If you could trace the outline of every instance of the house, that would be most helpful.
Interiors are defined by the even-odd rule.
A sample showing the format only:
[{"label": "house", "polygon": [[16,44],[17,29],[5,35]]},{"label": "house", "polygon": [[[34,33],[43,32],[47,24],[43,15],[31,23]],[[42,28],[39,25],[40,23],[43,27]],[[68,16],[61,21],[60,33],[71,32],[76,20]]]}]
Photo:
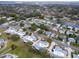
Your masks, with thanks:
[{"label": "house", "polygon": [[18,56],[8,53],[3,55],[2,54],[1,58],[18,58]]},{"label": "house", "polygon": [[7,20],[9,21],[13,19],[13,17],[8,17]]},{"label": "house", "polygon": [[75,39],[73,38],[68,38],[68,41],[71,42],[75,42]]},{"label": "house", "polygon": [[56,46],[52,49],[53,55],[53,57],[56,58],[62,58],[66,57],[68,53],[67,50],[65,50],[58,46]]},{"label": "house", "polygon": [[3,23],[5,24],[1,24],[0,27],[0,28],[5,29],[7,29],[9,27],[9,23]]},{"label": "house", "polygon": [[24,30],[20,29],[15,33],[17,34],[21,37],[23,37],[26,33],[22,31]]},{"label": "house", "polygon": [[41,40],[31,46],[35,47],[34,48],[38,50],[45,49],[49,46],[49,43],[44,40]]},{"label": "house", "polygon": [[17,31],[15,28],[9,27],[5,32],[4,30],[5,33],[16,34],[16,30]]},{"label": "house", "polygon": [[71,31],[66,31],[66,34],[69,35],[69,34],[73,34],[73,32]]},{"label": "house", "polygon": [[49,35],[51,39],[52,38],[56,36],[56,34],[51,32],[52,31],[45,31],[45,33],[49,38]]},{"label": "house", "polygon": [[67,26],[67,29],[68,27],[71,31],[73,28],[72,26]]},{"label": "house", "polygon": [[78,55],[74,54],[73,53],[73,58],[79,58],[79,53]]},{"label": "house", "polygon": [[54,27],[53,29],[54,31],[58,31],[58,29]]},{"label": "house", "polygon": [[24,42],[33,42],[37,40],[37,38],[33,35],[29,36],[31,35],[27,35],[22,38]]},{"label": "house", "polygon": [[51,35],[52,38],[56,37],[56,35],[57,34],[53,33]]},{"label": "house", "polygon": [[56,26],[58,29],[61,25],[62,24],[56,24]]},{"label": "house", "polygon": [[63,34],[65,33],[65,30],[64,29],[60,29],[59,32]]},{"label": "house", "polygon": [[49,37],[52,33],[53,32],[47,31],[45,31],[45,34]]},{"label": "house", "polygon": [[75,27],[75,31],[79,31],[79,28]]}]

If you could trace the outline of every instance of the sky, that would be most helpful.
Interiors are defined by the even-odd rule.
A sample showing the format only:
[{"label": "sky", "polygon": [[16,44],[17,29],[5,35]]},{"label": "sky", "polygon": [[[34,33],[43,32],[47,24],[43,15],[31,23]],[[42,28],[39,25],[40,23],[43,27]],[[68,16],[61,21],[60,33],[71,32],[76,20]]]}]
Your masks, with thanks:
[{"label": "sky", "polygon": [[0,0],[1,1],[79,1],[79,0]]}]

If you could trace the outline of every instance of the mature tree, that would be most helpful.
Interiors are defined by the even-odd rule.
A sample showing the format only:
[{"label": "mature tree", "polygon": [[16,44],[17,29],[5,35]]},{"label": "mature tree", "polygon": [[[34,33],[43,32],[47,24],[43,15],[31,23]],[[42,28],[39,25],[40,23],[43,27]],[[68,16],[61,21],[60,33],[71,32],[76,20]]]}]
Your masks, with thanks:
[{"label": "mature tree", "polygon": [[23,27],[24,25],[24,23],[22,22],[20,22],[20,26]]},{"label": "mature tree", "polygon": [[0,24],[2,24],[8,21],[5,19],[0,19]]},{"label": "mature tree", "polygon": [[18,41],[20,38],[20,36],[16,34],[14,34],[10,36],[10,39],[14,41]]}]

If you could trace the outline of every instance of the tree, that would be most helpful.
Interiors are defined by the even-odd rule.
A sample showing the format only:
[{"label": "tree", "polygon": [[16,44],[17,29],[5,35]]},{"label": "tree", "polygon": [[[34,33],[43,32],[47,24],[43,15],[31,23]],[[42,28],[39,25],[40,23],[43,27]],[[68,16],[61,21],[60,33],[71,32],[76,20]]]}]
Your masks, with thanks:
[{"label": "tree", "polygon": [[44,24],[40,24],[40,28],[44,30],[47,30],[47,28]]},{"label": "tree", "polygon": [[0,24],[2,24],[8,21],[5,19],[0,19]]},{"label": "tree", "polygon": [[43,30],[39,30],[38,33],[41,34],[43,33]]},{"label": "tree", "polygon": [[77,44],[79,39],[79,37],[76,37],[75,40],[76,45]]},{"label": "tree", "polygon": [[38,17],[41,19],[44,19],[44,16],[42,15]]},{"label": "tree", "polygon": [[36,31],[37,27],[35,24],[31,24],[31,30]]},{"label": "tree", "polygon": [[23,21],[22,23],[21,21],[20,26],[23,27],[24,25]]},{"label": "tree", "polygon": [[10,39],[14,41],[18,41],[20,39],[19,35],[15,34],[14,34],[10,36]]},{"label": "tree", "polygon": [[11,47],[12,50],[15,50],[16,49],[16,45],[12,44]]}]

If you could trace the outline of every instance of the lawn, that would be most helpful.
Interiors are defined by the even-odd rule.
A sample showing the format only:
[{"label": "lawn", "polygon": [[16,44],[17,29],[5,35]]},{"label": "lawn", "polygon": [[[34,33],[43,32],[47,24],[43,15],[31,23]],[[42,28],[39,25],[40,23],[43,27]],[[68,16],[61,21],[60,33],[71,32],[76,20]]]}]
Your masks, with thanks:
[{"label": "lawn", "polygon": [[20,57],[18,58],[40,58],[49,57],[47,56],[43,56],[43,55],[38,53],[37,51],[36,53],[30,45],[29,46],[24,43],[20,40],[21,41],[12,42],[14,41],[9,40],[8,44],[8,48],[11,48],[11,45],[14,44],[18,47],[14,50],[11,50],[7,53],[11,53],[16,55]]},{"label": "lawn", "polygon": [[4,30],[5,29],[0,29],[0,32],[3,32]]},{"label": "lawn", "polygon": [[4,32],[1,36],[0,34],[0,38],[6,39],[10,36],[5,33]]},{"label": "lawn", "polygon": [[12,47],[10,46],[13,44],[17,46],[18,47],[14,50],[11,50],[7,53],[11,53],[16,55],[20,57],[18,58],[40,58],[49,57],[44,54],[43,55],[39,53],[39,52],[34,50],[31,45],[32,44],[25,44],[21,39],[17,41],[14,41],[10,39],[9,40],[8,39],[9,35],[8,35],[4,33],[4,34],[1,35],[0,38],[2,38],[8,40],[8,42],[7,45],[6,50],[5,48],[2,52],[1,50],[0,53],[5,53],[3,52],[7,50]]}]

